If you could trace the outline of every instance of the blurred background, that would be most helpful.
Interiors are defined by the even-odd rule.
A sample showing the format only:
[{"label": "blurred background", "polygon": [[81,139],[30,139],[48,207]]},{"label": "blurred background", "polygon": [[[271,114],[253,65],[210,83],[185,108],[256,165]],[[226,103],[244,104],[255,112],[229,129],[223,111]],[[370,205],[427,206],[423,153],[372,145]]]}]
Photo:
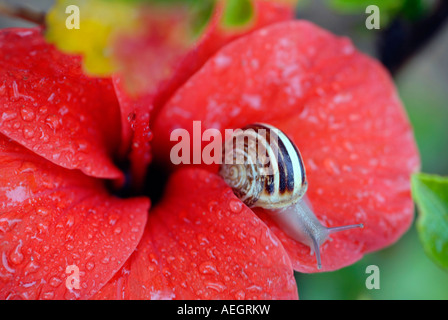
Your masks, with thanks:
[{"label": "blurred background", "polygon": [[[301,0],[297,9],[297,17],[309,20],[337,34],[350,37],[360,50],[379,59],[389,70],[393,76],[412,123],[421,155],[423,172],[448,176],[448,1],[443,0]],[[359,262],[351,266],[335,272],[308,275],[296,273],[300,299],[306,300],[315,299],[448,299],[448,273],[437,266],[425,255],[414,224],[402,239],[390,247],[376,253],[367,255]],[[381,10],[381,30],[368,30],[365,26],[366,17],[365,8],[372,3],[378,5]],[[377,265],[380,270],[380,289],[367,290],[365,283],[367,277],[366,268],[370,265]],[[11,0],[6,2],[16,5],[27,5],[33,8],[45,11],[51,6],[54,0]],[[24,26],[33,26],[25,22],[0,15],[0,28]]]}]

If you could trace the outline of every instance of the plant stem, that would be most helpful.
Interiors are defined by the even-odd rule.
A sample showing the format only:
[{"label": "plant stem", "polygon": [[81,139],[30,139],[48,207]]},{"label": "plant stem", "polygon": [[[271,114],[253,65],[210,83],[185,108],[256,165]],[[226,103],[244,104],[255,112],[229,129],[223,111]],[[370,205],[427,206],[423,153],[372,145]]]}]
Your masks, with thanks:
[{"label": "plant stem", "polygon": [[45,21],[45,13],[43,12],[36,11],[33,9],[24,7],[16,6],[9,4],[3,1],[0,1],[0,15],[5,15],[10,17],[19,19],[39,25],[44,25]]}]

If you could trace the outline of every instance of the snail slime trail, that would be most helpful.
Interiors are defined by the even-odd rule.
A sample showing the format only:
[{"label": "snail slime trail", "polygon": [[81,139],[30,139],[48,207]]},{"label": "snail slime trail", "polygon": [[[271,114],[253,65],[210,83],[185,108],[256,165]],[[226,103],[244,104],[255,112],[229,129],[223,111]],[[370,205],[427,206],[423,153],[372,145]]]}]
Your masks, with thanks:
[{"label": "snail slime trail", "polygon": [[363,223],[337,227],[326,227],[321,224],[308,204],[305,196],[308,186],[305,167],[302,157],[298,149],[290,139],[281,130],[266,124],[253,124],[235,132],[233,136],[224,143],[223,152],[223,160],[220,166],[219,173],[226,182],[233,190],[237,197],[243,201],[247,206],[263,208],[286,234],[297,241],[310,247],[311,253],[316,255],[318,269],[322,268],[320,248],[325,241],[329,239],[331,234],[356,228],[363,228]]}]

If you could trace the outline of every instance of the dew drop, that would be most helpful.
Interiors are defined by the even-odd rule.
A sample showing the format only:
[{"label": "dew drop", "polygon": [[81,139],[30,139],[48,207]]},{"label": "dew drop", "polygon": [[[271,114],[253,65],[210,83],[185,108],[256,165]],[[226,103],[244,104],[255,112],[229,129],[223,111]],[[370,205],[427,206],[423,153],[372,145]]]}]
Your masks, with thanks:
[{"label": "dew drop", "polygon": [[34,136],[35,132],[33,128],[28,126],[25,126],[22,131],[23,133],[24,138],[27,139],[32,139]]},{"label": "dew drop", "polygon": [[115,214],[113,214],[108,217],[108,221],[111,226],[114,226],[117,222],[119,220],[119,216]]},{"label": "dew drop", "polygon": [[46,216],[50,213],[48,209],[43,207],[41,207],[37,209],[37,212],[39,215]]},{"label": "dew drop", "polygon": [[2,117],[1,117],[3,121],[7,121],[15,119],[17,117],[17,113],[16,112],[7,110],[2,113]]},{"label": "dew drop", "polygon": [[202,234],[198,234],[197,237],[198,240],[200,245],[204,245],[209,244],[209,241],[206,236]]},{"label": "dew drop", "polygon": [[332,160],[332,159],[328,158],[324,160],[324,166],[327,172],[332,175],[338,175],[340,174],[340,170],[336,163]]},{"label": "dew drop", "polygon": [[252,246],[255,246],[257,242],[256,238],[252,236],[249,238],[249,240]]},{"label": "dew drop", "polygon": [[110,258],[107,256],[105,257],[101,260],[102,265],[103,264],[108,264],[110,262]]},{"label": "dew drop", "polygon": [[29,107],[25,107],[24,105],[20,111],[22,119],[25,121],[33,121],[35,118],[35,113],[33,109]]},{"label": "dew drop", "polygon": [[50,291],[45,293],[42,296],[43,299],[46,300],[50,300],[54,299],[54,292]]},{"label": "dew drop", "polygon": [[162,272],[165,277],[169,278],[171,277],[171,273],[169,269],[167,268],[163,268]]},{"label": "dew drop", "polygon": [[137,227],[133,227],[131,230],[132,233],[138,233],[140,230],[141,229]]},{"label": "dew drop", "polygon": [[220,293],[225,292],[223,291],[227,288],[223,283],[219,282],[206,282],[205,284],[207,288],[212,289]]},{"label": "dew drop", "polygon": [[219,273],[216,268],[215,264],[212,262],[208,261],[203,263],[199,266],[199,271],[203,274],[219,274]]},{"label": "dew drop", "polygon": [[215,252],[214,254],[213,249],[209,248],[207,248],[206,251],[208,257],[214,259],[216,259]]},{"label": "dew drop", "polygon": [[24,258],[24,257],[21,251],[22,243],[21,241],[20,244],[16,246],[16,248],[11,252],[10,256],[10,260],[12,263],[17,265],[23,262]]},{"label": "dew drop", "polygon": [[45,121],[48,126],[52,129],[54,130],[58,129],[60,125],[59,118],[58,116],[54,115],[49,115],[46,119]]},{"label": "dew drop", "polygon": [[62,280],[57,277],[52,277],[49,282],[49,285],[55,288],[59,286],[62,282]]},{"label": "dew drop", "polygon": [[39,113],[42,114],[46,114],[48,111],[48,107],[46,106],[41,106],[39,109]]},{"label": "dew drop", "polygon": [[86,265],[86,269],[89,271],[93,270],[95,266],[96,265],[92,262],[88,262]]},{"label": "dew drop", "polygon": [[236,300],[244,300],[246,295],[244,291],[243,290],[239,290],[234,296]]},{"label": "dew drop", "polygon": [[134,112],[132,112],[128,114],[127,120],[130,122],[132,122],[136,120],[136,113]]},{"label": "dew drop", "polygon": [[35,261],[31,261],[24,267],[25,275],[26,275],[34,273],[38,271],[40,267]]},{"label": "dew drop", "polygon": [[260,286],[254,285],[251,286],[246,288],[248,292],[252,292],[253,293],[258,292],[262,292],[263,290]]},{"label": "dew drop", "polygon": [[74,224],[75,220],[75,217],[71,215],[67,217],[66,226],[67,228],[71,228]]},{"label": "dew drop", "polygon": [[234,213],[240,213],[242,209],[242,202],[238,200],[234,199],[232,199],[229,203],[230,210]]}]

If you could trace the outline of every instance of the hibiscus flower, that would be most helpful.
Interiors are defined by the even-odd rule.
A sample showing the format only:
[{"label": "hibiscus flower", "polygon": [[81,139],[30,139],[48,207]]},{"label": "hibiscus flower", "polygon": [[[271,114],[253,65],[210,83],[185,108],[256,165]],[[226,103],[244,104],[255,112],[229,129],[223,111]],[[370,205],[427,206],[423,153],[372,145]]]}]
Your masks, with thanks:
[{"label": "hibiscus flower", "polygon": [[[356,262],[365,254],[394,243],[411,225],[413,213],[409,182],[410,174],[418,168],[419,160],[410,126],[390,76],[378,62],[358,52],[347,38],[339,38],[309,22],[288,20],[292,15],[277,15],[258,7],[257,22],[251,30],[237,37],[220,34],[213,24],[196,48],[181,59],[176,72],[157,89],[132,99],[127,93],[119,77],[95,79],[84,74],[80,58],[66,55],[45,41],[39,29],[8,29],[0,33],[0,299],[297,299],[298,295],[293,272],[317,272],[316,262],[308,247],[291,239],[270,220],[265,211],[246,207],[218,175],[214,166],[170,167],[171,132],[178,127],[192,131],[193,121],[202,121],[202,130],[238,128],[254,122],[270,123],[286,132],[302,152],[308,173],[309,186],[308,197],[320,221],[329,226],[363,222],[365,229],[338,234],[322,246],[322,271],[335,270]],[[163,181],[143,178],[151,160],[165,165],[170,174],[161,200],[150,208],[150,198],[138,193],[131,197],[120,198],[112,191],[122,188],[128,172],[134,176],[133,183],[162,188]],[[79,268],[79,288],[66,285],[69,267]]]}]

